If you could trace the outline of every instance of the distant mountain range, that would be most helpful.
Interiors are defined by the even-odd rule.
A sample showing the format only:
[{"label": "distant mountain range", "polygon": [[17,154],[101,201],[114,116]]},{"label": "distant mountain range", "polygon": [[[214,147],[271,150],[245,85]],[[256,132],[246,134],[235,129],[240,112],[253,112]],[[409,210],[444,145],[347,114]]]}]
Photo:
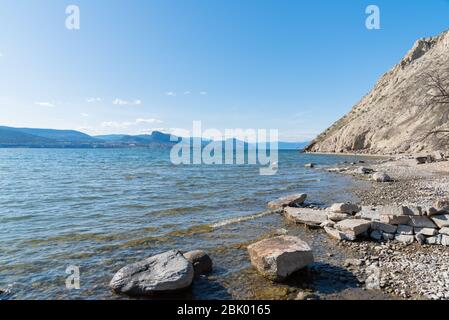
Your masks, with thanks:
[{"label": "distant mountain range", "polygon": [[[129,135],[117,134],[109,135],[91,136],[81,132],[73,130],[40,129],[24,128],[17,128],[0,126],[0,148],[24,147],[33,148],[123,148],[138,147],[161,148],[168,148],[182,140],[176,137],[173,142],[172,135],[165,133],[155,131],[148,135]],[[297,150],[305,148],[308,143],[306,142],[299,143],[291,142],[278,142],[278,149],[287,150]],[[210,142],[209,140],[201,140],[202,145]],[[192,143],[197,138],[190,138]]]}]

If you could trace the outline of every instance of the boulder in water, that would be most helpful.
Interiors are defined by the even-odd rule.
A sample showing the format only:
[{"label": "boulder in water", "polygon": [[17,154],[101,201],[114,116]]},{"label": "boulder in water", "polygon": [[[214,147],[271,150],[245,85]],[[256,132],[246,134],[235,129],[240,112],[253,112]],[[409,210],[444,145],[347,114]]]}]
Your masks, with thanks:
[{"label": "boulder in water", "polygon": [[314,259],[312,251],[308,244],[297,237],[289,236],[280,236],[260,241],[253,244],[248,247],[248,251],[250,256],[252,265],[265,277],[274,281],[282,281],[295,272],[304,268],[309,264],[313,263]]},{"label": "boulder in water", "polygon": [[178,250],[172,250],[148,258],[142,261],[128,265],[118,271],[110,282],[110,286],[114,292],[135,296],[152,295],[156,293],[177,291],[185,289],[191,286],[194,276],[194,269],[192,263],[187,260]]},{"label": "boulder in water", "polygon": [[194,250],[196,251],[192,251],[185,253],[184,252],[184,257],[189,261],[191,262],[194,268],[195,277],[196,276],[203,275],[207,274],[211,272],[213,267],[213,263],[212,260],[207,253],[201,250]]}]

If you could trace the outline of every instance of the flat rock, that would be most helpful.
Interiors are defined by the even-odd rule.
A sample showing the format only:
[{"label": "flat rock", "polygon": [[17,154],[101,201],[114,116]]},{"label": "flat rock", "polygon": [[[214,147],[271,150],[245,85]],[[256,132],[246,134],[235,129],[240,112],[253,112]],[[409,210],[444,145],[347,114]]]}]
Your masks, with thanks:
[{"label": "flat rock", "polygon": [[187,260],[191,262],[194,268],[194,270],[195,276],[204,275],[209,273],[212,271],[213,265],[212,259],[210,257],[207,253],[201,250],[194,250],[196,251],[192,251],[185,253],[184,252],[184,256]]},{"label": "flat rock", "polygon": [[385,206],[379,208],[380,222],[381,222],[394,225],[404,224],[408,224],[410,219],[408,208],[404,206]]},{"label": "flat rock", "polygon": [[445,215],[436,215],[429,218],[438,226],[436,227],[440,228],[449,227],[449,215],[447,214],[443,214]]},{"label": "flat rock", "polygon": [[342,231],[346,233],[352,234],[356,237],[361,234],[364,233],[370,229],[371,225],[371,221],[366,220],[362,219],[347,219],[336,224],[335,227],[338,230]]},{"label": "flat rock", "polygon": [[295,272],[304,268],[313,262],[314,260],[312,251],[308,244],[297,237],[289,236],[280,236],[260,241],[247,247],[251,260],[252,265],[265,277],[274,281],[282,281]]},{"label": "flat rock", "polygon": [[334,228],[328,227],[324,227],[325,232],[333,238],[340,241],[354,241],[356,240],[356,236],[354,234],[343,232]]},{"label": "flat rock", "polygon": [[296,208],[288,207],[284,209],[284,215],[287,219],[291,221],[299,224],[303,224],[314,227],[319,227],[323,223],[328,220],[327,218],[327,214],[324,210],[320,210],[305,208]]},{"label": "flat rock", "polygon": [[384,232],[393,234],[396,233],[397,229],[397,227],[398,226],[385,223],[373,221],[371,225],[371,228],[374,230],[378,230]]},{"label": "flat rock", "polygon": [[304,194],[295,194],[289,196],[283,197],[268,203],[268,207],[273,210],[281,209],[286,207],[288,206],[293,207],[302,205],[305,201],[308,195]]},{"label": "flat rock", "polygon": [[188,288],[192,283],[194,276],[194,269],[192,263],[187,260],[180,251],[174,250],[173,250],[150,257],[145,260],[126,266],[118,271],[110,282],[110,286],[114,292],[138,296],[151,295],[156,293],[182,290]]},{"label": "flat rock", "polygon": [[405,244],[412,244],[415,240],[415,239],[414,235],[408,235],[400,234],[396,234],[395,239],[395,240]]},{"label": "flat rock", "polygon": [[416,228],[415,226],[414,230],[415,234],[421,234],[425,236],[434,236],[438,234],[439,233],[437,229],[433,228]]},{"label": "flat rock", "polygon": [[408,225],[399,225],[397,229],[396,233],[402,235],[414,235],[414,231],[413,227],[412,227]]},{"label": "flat rock", "polygon": [[336,203],[331,206],[329,210],[332,212],[350,214],[355,214],[361,211],[361,207],[357,205],[350,203]]},{"label": "flat rock", "polygon": [[362,207],[362,210],[355,215],[355,217],[367,220],[378,221],[380,220],[380,216],[379,212],[370,208],[364,207]]},{"label": "flat rock", "polygon": [[436,226],[432,220],[428,217],[424,216],[410,216],[410,220],[408,224],[411,226],[419,228],[436,228]]}]

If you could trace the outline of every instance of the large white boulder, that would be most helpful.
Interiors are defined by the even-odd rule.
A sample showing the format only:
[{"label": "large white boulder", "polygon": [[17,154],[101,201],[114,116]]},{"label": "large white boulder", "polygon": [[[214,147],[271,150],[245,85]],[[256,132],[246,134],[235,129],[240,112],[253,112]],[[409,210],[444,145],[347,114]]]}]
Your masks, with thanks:
[{"label": "large white boulder", "polygon": [[313,253],[308,244],[297,237],[291,236],[280,236],[260,241],[247,247],[251,260],[252,265],[265,277],[274,281],[282,281],[295,272],[304,268],[314,261]]},{"label": "large white boulder", "polygon": [[114,292],[119,293],[136,296],[151,295],[156,293],[182,290],[191,286],[194,276],[194,269],[191,263],[185,258],[181,252],[173,250],[150,257],[145,260],[132,264],[126,266],[118,271],[111,280],[110,286]]}]

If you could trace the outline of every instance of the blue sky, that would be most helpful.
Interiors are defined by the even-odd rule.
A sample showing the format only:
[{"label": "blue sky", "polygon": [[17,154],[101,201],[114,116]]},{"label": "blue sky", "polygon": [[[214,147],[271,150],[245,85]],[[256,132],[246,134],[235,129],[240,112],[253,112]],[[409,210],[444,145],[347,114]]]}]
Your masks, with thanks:
[{"label": "blue sky", "polygon": [[[156,129],[191,128],[194,120],[201,120],[204,128],[247,128],[278,129],[282,140],[295,141],[309,140],[347,112],[374,85],[377,78],[398,62],[418,38],[435,35],[449,28],[449,1],[437,0],[423,1],[388,0],[384,1],[342,0],[313,1],[285,0],[83,0],[61,1],[0,0],[0,125],[78,129],[91,134],[120,133],[144,133]],[[70,4],[77,4],[81,11],[81,29],[73,32],[65,28],[66,8]],[[381,13],[381,30],[365,29],[365,8],[371,4],[379,6]]]}]

